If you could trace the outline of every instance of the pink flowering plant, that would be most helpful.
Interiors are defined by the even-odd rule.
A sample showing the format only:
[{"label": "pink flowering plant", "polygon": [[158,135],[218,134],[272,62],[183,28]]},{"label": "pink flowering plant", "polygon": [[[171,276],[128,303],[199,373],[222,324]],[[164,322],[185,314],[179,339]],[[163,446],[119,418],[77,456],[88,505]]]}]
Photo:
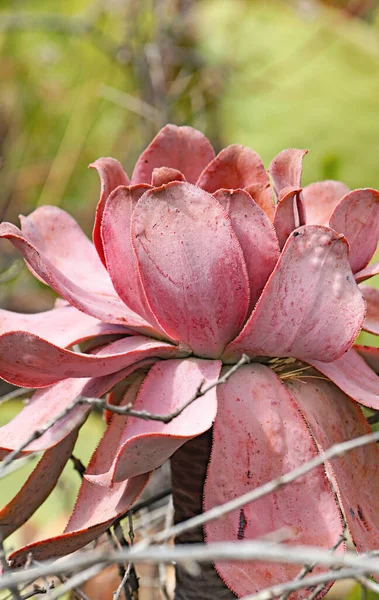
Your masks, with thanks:
[{"label": "pink flowering plant", "polygon": [[[379,335],[379,290],[358,284],[379,273],[379,264],[369,264],[376,250],[379,233],[379,193],[372,189],[349,190],[342,182],[323,181],[301,188],[302,150],[286,149],[273,159],[267,172],[255,151],[239,145],[228,146],[216,156],[208,140],[194,128],[166,125],[138,159],[131,180],[114,158],[101,158],[93,164],[101,179],[101,191],[91,243],[69,214],[53,206],[43,206],[21,220],[21,230],[9,222],[0,225],[0,234],[20,250],[31,272],[61,297],[53,310],[31,315],[0,311],[0,377],[15,385],[38,389],[16,417],[0,429],[0,459],[5,457],[79,397],[100,398],[122,381],[125,393],[110,395],[111,401],[155,414],[172,414],[193,396],[197,398],[169,422],[114,415],[88,465],[71,518],[63,534],[28,545],[12,554],[13,565],[22,565],[31,551],[36,560],[62,556],[77,550],[100,535],[135,502],[154,471],[187,442],[213,427],[213,442],[204,489],[204,510],[219,505],[294,469],[333,444],[371,432],[360,405],[379,410],[378,349],[353,345],[361,329]],[[342,511],[359,552],[378,548],[379,518],[379,449],[372,443],[331,461],[327,475],[323,465],[267,496],[205,525],[206,542],[255,539],[288,527],[291,533],[288,543],[334,547],[342,533]],[[43,451],[41,460],[17,496],[0,511],[0,531],[5,538],[27,520],[54,488],[91,407],[79,404],[18,454]],[[220,562],[215,565],[220,576],[237,597],[295,577],[299,566],[250,562]],[[250,359],[223,384],[211,386],[244,355]],[[209,386],[210,390],[196,397],[198,391]],[[72,348],[80,342],[82,351]]]}]

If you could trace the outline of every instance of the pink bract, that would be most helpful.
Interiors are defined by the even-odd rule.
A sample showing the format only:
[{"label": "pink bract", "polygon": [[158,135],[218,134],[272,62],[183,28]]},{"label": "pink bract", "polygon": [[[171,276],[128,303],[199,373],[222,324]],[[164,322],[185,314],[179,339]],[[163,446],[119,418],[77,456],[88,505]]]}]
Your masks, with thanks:
[{"label": "pink bract", "polygon": [[[254,361],[240,368],[226,383],[213,387],[169,423],[114,415],[89,464],[73,514],[63,535],[26,546],[12,555],[13,565],[22,565],[30,551],[37,561],[73,552],[95,538],[134,503],[153,472],[184,443],[213,427],[213,447],[204,490],[204,508],[210,509],[295,468],[334,444],[370,431],[359,404],[379,410],[378,349],[352,346],[361,328],[379,335],[379,291],[357,284],[379,271],[369,263],[377,247],[379,232],[379,192],[369,189],[349,191],[342,182],[322,181],[301,189],[303,150],[287,149],[274,158],[267,173],[257,153],[238,145],[228,146],[217,157],[203,134],[189,127],[165,126],[140,157],[130,180],[117,160],[102,157],[92,164],[102,180],[92,244],[67,212],[45,205],[21,220],[21,230],[11,223],[0,224],[0,236],[9,239],[22,253],[31,271],[66,301],[46,313],[31,316],[0,311],[0,376],[10,383],[38,389],[17,417],[0,429],[0,458],[19,446],[33,430],[56,415],[79,395],[100,397],[128,376],[128,386],[121,404],[134,403],[134,409],[163,414],[174,412],[203,385],[210,385],[244,354]],[[379,513],[379,451],[375,443],[353,451],[329,464],[330,478],[321,467],[272,494],[204,527],[207,541],[255,539],[286,527],[293,533],[288,543],[333,547],[341,534],[341,508],[359,552],[377,548]],[[54,487],[74,445],[78,430],[90,412],[88,406],[80,406],[21,452],[44,451],[41,462],[15,498],[0,513],[0,533],[8,535],[29,518]],[[216,563],[220,576],[238,597],[296,576],[297,565],[245,563]],[[71,346],[92,339],[88,351],[76,352]]]}]

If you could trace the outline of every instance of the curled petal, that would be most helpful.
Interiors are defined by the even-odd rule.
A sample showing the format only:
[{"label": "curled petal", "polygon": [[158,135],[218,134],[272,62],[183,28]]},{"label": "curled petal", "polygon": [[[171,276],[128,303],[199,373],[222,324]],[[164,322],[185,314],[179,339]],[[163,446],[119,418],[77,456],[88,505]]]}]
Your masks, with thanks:
[{"label": "curled petal", "polygon": [[351,349],[341,357],[335,361],[330,363],[325,363],[320,361],[307,359],[307,362],[313,366],[326,376],[346,394],[361,404],[374,409],[379,410],[379,378],[358,353],[353,349]]},{"label": "curled petal", "polygon": [[331,214],[342,198],[351,190],[342,182],[329,180],[312,183],[303,189],[303,197],[306,213],[307,224],[316,224],[328,226]]},{"label": "curled petal", "polygon": [[374,276],[379,274],[379,262],[375,262],[377,263],[370,264],[365,268],[355,273],[355,278],[358,284]]},{"label": "curled petal", "polygon": [[374,254],[378,244],[379,234],[379,192],[372,189],[359,189],[351,192],[346,195],[335,208],[331,216],[329,226],[334,229],[344,234],[350,246],[350,254],[349,258],[352,270],[355,273],[364,269],[368,264]]},{"label": "curled petal", "polygon": [[122,166],[119,162],[113,158],[107,157],[105,158],[100,158],[88,166],[91,168],[96,169],[100,178],[101,186],[100,199],[97,206],[96,211],[93,233],[93,242],[100,258],[105,266],[105,260],[100,232],[102,216],[106,200],[112,191],[122,184],[126,186],[130,184],[129,179]]},{"label": "curled petal", "polygon": [[77,438],[78,433],[76,429],[53,448],[46,451],[25,483],[17,494],[4,508],[0,510],[0,535],[4,539],[10,535],[25,523],[34,513],[50,494],[56,486],[58,479],[71,455]]},{"label": "curled petal", "polygon": [[258,154],[249,148],[235,144],[223,149],[204,170],[197,181],[197,185],[206,191],[212,193],[221,188],[230,189],[242,189],[255,184],[265,184],[269,183],[268,175]]},{"label": "curled petal", "polygon": [[361,291],[366,302],[366,314],[364,323],[363,328],[364,330],[373,334],[379,335],[379,291],[378,289],[366,286],[360,286]]},{"label": "curled petal", "polygon": [[185,177],[181,172],[176,169],[165,167],[154,168],[152,175],[152,181],[151,183],[153,187],[159,187],[165,184],[169,183],[173,181],[186,181]]},{"label": "curled petal", "polygon": [[[204,509],[207,510],[231,500],[268,482],[298,467],[318,454],[312,437],[304,420],[291,396],[272,370],[265,366],[256,364],[243,367],[224,384],[218,387],[218,411],[213,430],[213,446],[204,489]],[[286,534],[290,544],[300,545],[305,544],[329,548],[335,544],[342,532],[341,519],[332,489],[322,465],[288,485],[280,488],[268,495],[205,525],[206,538],[208,542],[232,541],[258,539],[274,532]],[[235,563],[216,563],[217,572],[237,596],[241,597],[269,586],[291,580],[298,574],[299,567],[295,565],[246,561]],[[305,590],[298,598],[306,597],[310,592]]]},{"label": "curled petal", "polygon": [[296,189],[288,188],[283,193],[281,198],[276,207],[273,223],[279,242],[281,250],[292,232],[300,226],[305,225],[305,212],[301,194],[301,189]]},{"label": "curled petal", "polygon": [[193,352],[200,356],[217,358],[225,346],[238,332],[244,320],[249,304],[249,289],[247,273],[242,251],[226,213],[214,197],[200,189],[185,183],[174,182],[163,187],[146,192],[139,201],[133,214],[132,239],[139,265],[139,271],[148,302],[158,322],[171,339],[181,341],[192,348]]},{"label": "curled petal", "polygon": [[[61,296],[81,311],[106,322],[119,324],[140,332],[156,335],[154,329],[141,317],[129,309],[120,299],[115,292],[108,274],[95,253],[91,243],[87,240],[89,246],[85,244],[75,252],[70,247],[69,237],[66,238],[65,249],[58,245],[59,250],[55,251],[56,246],[51,239],[49,245],[47,237],[41,247],[33,244],[27,236],[11,223],[1,223],[0,228],[0,238],[7,238],[19,249],[34,274],[53,289]],[[92,258],[88,260],[86,253],[89,247]],[[32,236],[40,241],[45,235]],[[94,270],[92,259],[99,268],[98,271]],[[48,247],[47,254],[41,249]],[[78,283],[74,280],[72,276],[77,278]],[[76,262],[82,266],[74,266]]]},{"label": "curled petal", "polygon": [[252,314],[241,333],[227,348],[224,355],[225,360],[238,357],[242,354],[270,356],[294,356],[300,359],[315,359],[329,362],[337,359],[352,345],[362,326],[365,312],[364,300],[360,291],[354,280],[348,260],[348,247],[344,237],[330,229],[319,226],[305,226],[296,230],[287,241],[276,267],[268,281]]},{"label": "curled petal", "polygon": [[368,346],[362,345],[354,345],[355,349],[358,353],[365,361],[371,368],[375,373],[379,374],[379,348],[375,347]]},{"label": "curled petal", "polygon": [[167,167],[180,171],[188,182],[195,183],[198,177],[207,164],[214,158],[214,152],[210,143],[202,133],[188,126],[180,127],[170,124],[164,127],[157,135],[148,147],[141,155],[137,162],[133,173],[132,180],[132,184],[143,183],[150,183],[154,169],[161,167]]},{"label": "curled petal", "polygon": [[[332,460],[331,467],[336,479],[345,517],[355,545],[360,552],[377,549],[377,526],[379,518],[379,497],[377,492],[379,484],[379,450],[375,442],[352,450]],[[293,380],[288,387],[304,415],[316,439],[322,450],[326,450],[332,446],[371,433],[371,430],[359,406],[329,382],[321,380],[308,380],[306,385]]]},{"label": "curled petal", "polygon": [[130,367],[107,376],[83,379],[68,379],[52,386],[35,392],[26,406],[8,423],[0,428],[0,459],[19,447],[30,438],[31,434],[42,429],[48,422],[57,421],[54,425],[24,448],[20,455],[36,452],[44,451],[57,444],[85,421],[90,411],[90,405],[77,405],[67,412],[67,415],[58,419],[59,415],[71,406],[78,397],[99,398],[120,381],[138,369],[151,365],[155,361],[151,359],[134,364]]},{"label": "curled petal", "polygon": [[262,209],[254,202],[249,194],[243,190],[219,190],[214,195],[226,211],[231,221],[233,229],[241,246],[243,253],[249,278],[250,290],[250,311],[254,307],[280,255],[280,251],[277,238],[273,227],[269,219]]},{"label": "curled petal", "polygon": [[36,335],[47,341],[62,347],[70,346],[95,336],[114,334],[124,334],[129,332],[125,328],[119,325],[104,323],[95,318],[81,312],[72,306],[68,305],[64,305],[45,312],[33,314],[22,314],[0,309],[0,344],[2,334],[17,331],[22,331]]},{"label": "curled petal", "polygon": [[100,377],[123,369],[146,358],[165,358],[186,355],[178,347],[142,336],[132,336],[115,341],[97,354],[83,354],[60,348],[32,334],[21,332],[15,332],[2,335],[0,350],[0,376],[7,381],[15,385],[34,388],[45,387],[66,378],[77,377]]},{"label": "curled petal", "polygon": [[107,273],[99,258],[93,245],[73,218],[60,208],[53,206],[44,206],[37,209],[26,217],[20,216],[22,233],[30,243],[34,245],[51,263],[68,277],[74,281],[80,282],[82,286],[91,291],[109,294],[114,294],[113,286]]},{"label": "curled petal", "polygon": [[[134,417],[127,418],[119,416],[114,417],[97,450],[86,477],[96,483],[109,486],[116,482],[150,471],[160,466],[182,445],[190,439],[199,435],[211,427],[217,411],[216,388],[212,387],[205,395],[198,398],[169,423],[153,420],[146,420]],[[194,397],[200,388],[216,382],[221,368],[221,362],[190,358],[183,360],[167,360],[153,366],[142,385],[135,402],[139,382],[127,392],[124,403],[134,402],[132,409],[162,415],[169,415],[182,407],[190,398]],[[115,457],[110,468],[104,469],[105,457],[111,455]]]},{"label": "curled petal", "polygon": [[24,565],[29,555],[35,560],[40,561],[67,555],[78,550],[97,538],[109,528],[113,521],[125,514],[141,493],[149,480],[150,474],[145,474],[117,485],[112,489],[95,485],[83,479],[74,511],[63,534],[55,537],[27,545],[8,556],[12,567],[19,567]]},{"label": "curled petal", "polygon": [[278,199],[281,199],[281,191],[289,187],[296,188],[300,188],[301,186],[302,165],[303,157],[307,154],[308,150],[291,149],[287,149],[280,152],[271,162],[268,170],[271,175],[273,182],[274,191]]},{"label": "curled petal", "polygon": [[104,208],[101,231],[107,268],[117,293],[126,305],[133,311],[145,319],[154,327],[157,332],[163,333],[149,307],[138,271],[138,264],[132,244],[130,230],[132,213],[139,199],[150,187],[146,183],[128,187],[119,187],[109,197]]},{"label": "curled petal", "polygon": [[245,188],[245,189],[251,196],[256,203],[266,214],[272,223],[274,216],[275,208],[272,191],[270,184],[266,183],[267,184],[253,184]]}]

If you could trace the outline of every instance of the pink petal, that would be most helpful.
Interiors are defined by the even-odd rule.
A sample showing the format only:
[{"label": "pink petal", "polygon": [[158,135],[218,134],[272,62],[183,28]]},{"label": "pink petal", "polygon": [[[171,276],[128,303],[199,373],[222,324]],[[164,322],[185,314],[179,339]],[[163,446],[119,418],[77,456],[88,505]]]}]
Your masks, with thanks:
[{"label": "pink petal", "polygon": [[34,560],[39,561],[64,556],[78,550],[97,538],[109,528],[112,522],[127,512],[143,490],[151,474],[145,474],[116,485],[112,490],[91,483],[83,479],[74,511],[63,534],[55,537],[30,544],[13,553],[9,557],[12,567],[18,567],[24,565],[30,552]]},{"label": "pink petal", "polygon": [[4,540],[26,522],[46,499],[54,489],[58,480],[64,468],[72,453],[77,437],[77,431],[73,431],[69,435],[54,447],[46,451],[25,483],[16,495],[0,512],[0,534]]},{"label": "pink petal", "polygon": [[370,264],[365,268],[355,273],[355,280],[356,280],[358,284],[374,276],[379,274],[379,262],[375,262],[377,263]]},{"label": "pink petal", "polygon": [[154,169],[152,175],[152,179],[151,184],[155,187],[159,187],[165,184],[169,183],[173,181],[186,181],[185,177],[181,172],[176,169],[171,168],[167,167],[160,167]]},{"label": "pink petal", "polygon": [[37,209],[27,217],[20,216],[22,232],[29,242],[38,248],[39,252],[68,277],[74,281],[80,282],[82,286],[91,291],[114,295],[114,290],[106,270],[100,260],[93,245],[73,218],[66,212],[55,206],[44,206]]},{"label": "pink petal", "polygon": [[359,332],[363,323],[365,308],[361,293],[354,280],[348,260],[348,250],[345,238],[330,229],[319,226],[304,226],[295,231],[286,242],[280,258],[252,314],[241,333],[227,348],[224,355],[225,359],[238,358],[242,354],[270,356],[294,356],[300,359],[313,359],[327,361],[333,361],[340,357],[352,344]]},{"label": "pink petal", "polygon": [[265,184],[269,183],[268,175],[258,154],[249,148],[236,144],[227,147],[220,152],[201,174],[196,184],[207,192],[212,193],[221,188],[230,189],[234,189],[245,188],[253,184]]},{"label": "pink petal", "polygon": [[351,349],[337,360],[330,363],[326,363],[315,360],[307,360],[307,362],[324,374],[344,392],[349,396],[361,404],[374,409],[379,410],[379,378],[354,349]]},{"label": "pink petal", "polygon": [[360,271],[366,267],[374,254],[378,245],[379,235],[379,192],[372,189],[358,189],[347,194],[340,202],[334,210],[330,219],[330,227],[344,234],[350,246],[350,261],[351,267],[354,273]]},{"label": "pink petal", "polygon": [[[204,491],[204,510],[210,509],[256,488],[296,468],[317,455],[317,450],[307,426],[291,396],[272,370],[262,365],[255,364],[243,367],[224,384],[218,387],[218,410],[213,432],[213,446]],[[303,477],[269,495],[247,505],[205,525],[206,542],[249,540],[288,529],[289,544],[297,545],[314,545],[329,549],[335,543],[342,532],[341,519],[332,489],[322,467],[318,467]],[[299,571],[299,566],[273,563],[249,562],[216,563],[217,572],[238,597],[259,591],[266,587],[293,579]],[[310,593],[305,590],[296,596],[301,599]]]},{"label": "pink petal", "polygon": [[357,344],[353,347],[371,368],[375,373],[379,374],[379,348],[375,347],[368,346],[362,345],[357,345]]},{"label": "pink petal", "polygon": [[188,182],[195,183],[200,174],[205,167],[214,157],[214,152],[210,143],[202,133],[188,126],[180,127],[169,124],[162,129],[143,153],[138,160],[135,167],[132,178],[132,183],[151,183],[153,170],[160,167],[167,167],[180,171]]},{"label": "pink petal", "polygon": [[[54,420],[80,396],[92,398],[99,398],[119,382],[138,369],[151,365],[155,361],[151,360],[142,361],[123,370],[103,377],[97,377],[89,379],[68,379],[60,382],[48,388],[35,392],[26,406],[7,424],[0,428],[0,459],[24,443],[34,431],[38,431],[47,423]],[[57,444],[85,421],[90,410],[90,405],[78,405],[52,427],[47,430],[43,435],[28,445],[19,455],[47,450]]]},{"label": "pink petal", "polygon": [[282,189],[289,187],[300,188],[301,186],[302,165],[303,157],[307,154],[308,150],[291,149],[287,149],[282,151],[272,160],[268,169],[273,181],[273,185],[276,196],[280,199]]},{"label": "pink petal", "polygon": [[280,255],[280,251],[277,238],[273,227],[269,219],[262,209],[254,202],[249,194],[243,190],[219,190],[215,196],[227,213],[231,221],[233,229],[242,248],[249,278],[250,290],[250,306],[249,311],[253,309]]},{"label": "pink petal", "polygon": [[360,286],[360,289],[366,302],[366,314],[363,329],[373,334],[379,335],[379,291],[378,289],[366,286]]},{"label": "pink petal", "polygon": [[[199,435],[211,427],[217,412],[216,387],[197,399],[169,423],[135,418],[114,417],[95,454],[94,464],[88,470],[87,478],[99,484],[110,486],[114,483],[152,470],[160,466],[181,446],[190,439]],[[182,407],[199,389],[217,381],[221,367],[221,362],[190,358],[183,360],[167,360],[153,366],[141,387],[135,403],[134,401],[140,381],[129,389],[123,403],[134,402],[133,409],[156,414],[167,415]],[[114,457],[112,464],[105,470],[103,464],[110,454]]]},{"label": "pink petal", "polygon": [[305,207],[307,220],[307,224],[317,224],[327,226],[331,215],[334,209],[342,198],[351,190],[342,182],[329,180],[312,183],[303,189],[303,199]]},{"label": "pink petal", "polygon": [[83,354],[60,348],[32,334],[21,332],[15,332],[2,335],[0,350],[0,376],[7,381],[15,385],[34,388],[45,387],[66,378],[85,377],[100,377],[123,369],[146,358],[159,358],[178,357],[188,354],[175,346],[142,336],[132,336],[115,341],[97,354]]},{"label": "pink petal", "polygon": [[105,266],[105,260],[100,232],[103,210],[107,199],[111,192],[119,186],[124,185],[126,186],[130,184],[129,179],[122,166],[119,162],[113,158],[107,157],[97,159],[94,163],[90,164],[88,168],[93,168],[97,170],[101,183],[100,199],[97,206],[93,232],[93,241],[99,256]]},{"label": "pink petal", "polygon": [[245,189],[251,196],[256,203],[266,214],[272,223],[274,216],[275,209],[272,191],[270,184],[266,183],[267,184],[253,184],[245,188]]},{"label": "pink petal", "polygon": [[139,276],[137,259],[132,244],[130,232],[131,217],[138,200],[151,187],[145,184],[140,184],[135,186],[125,187],[120,187],[110,195],[104,208],[101,231],[107,268],[117,293],[126,305],[133,311],[138,314],[151,324],[157,332],[163,333],[151,311],[146,299],[145,293]]},{"label": "pink petal", "polygon": [[[379,501],[378,491],[379,481],[379,448],[373,443],[353,450],[331,461],[331,468],[334,473],[348,526],[357,549],[362,552],[377,549],[378,544]],[[319,445],[325,450],[334,445],[372,432],[360,408],[349,398],[334,386],[326,381],[318,380],[308,380],[306,385],[293,381],[289,386],[289,390],[294,397],[305,417]]]},{"label": "pink petal", "polygon": [[40,337],[47,341],[62,347],[70,346],[95,336],[113,334],[125,334],[129,332],[124,327],[114,324],[104,323],[88,315],[84,314],[71,306],[67,305],[44,312],[33,314],[22,314],[0,309],[0,342],[2,334],[14,331],[21,331],[31,333]]},{"label": "pink petal", "polygon": [[276,207],[273,224],[279,241],[280,249],[282,249],[285,243],[292,232],[300,226],[305,225],[305,212],[300,189],[286,188],[288,189],[282,192],[282,196]]},{"label": "pink petal", "polygon": [[[51,287],[61,296],[80,310],[105,322],[123,325],[143,333],[156,334],[153,328],[143,319],[124,305],[114,290],[110,278],[95,253],[91,255],[98,264],[101,276],[95,271],[91,271],[92,260],[85,258],[86,244],[78,248],[78,252],[70,252],[76,247],[72,244],[70,237],[66,238],[65,248],[72,248],[67,252],[58,246],[58,258],[54,250],[55,244],[51,241],[47,256],[41,248],[36,246],[16,227],[9,223],[1,223],[0,228],[0,237],[7,238],[20,250],[32,271],[43,281]],[[78,278],[78,283],[71,279],[71,274]],[[61,266],[64,270],[57,268],[55,261]],[[75,268],[76,261],[83,266]],[[89,248],[94,251],[88,239]],[[65,256],[70,260],[64,261]]]},{"label": "pink petal", "polygon": [[225,211],[213,196],[189,184],[173,182],[164,187],[146,192],[139,201],[133,214],[132,239],[139,264],[140,274],[149,304],[160,325],[173,340],[180,340],[191,347],[194,353],[208,357],[218,357],[227,343],[237,334],[244,320],[249,302],[248,278],[242,251]]}]

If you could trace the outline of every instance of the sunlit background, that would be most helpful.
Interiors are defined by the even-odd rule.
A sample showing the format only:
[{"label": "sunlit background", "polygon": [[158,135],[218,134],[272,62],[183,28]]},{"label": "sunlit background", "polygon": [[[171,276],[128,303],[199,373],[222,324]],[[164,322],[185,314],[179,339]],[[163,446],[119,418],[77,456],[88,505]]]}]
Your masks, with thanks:
[{"label": "sunlit background", "polygon": [[[97,174],[86,167],[100,155],[118,157],[130,175],[136,158],[162,125],[168,122],[191,125],[205,132],[217,150],[230,143],[246,144],[260,153],[266,165],[277,152],[286,147],[309,148],[304,164],[304,184],[323,178],[341,179],[351,187],[379,187],[379,5],[377,0],[260,0],[1,0],[0,5],[0,220],[17,221],[18,214],[27,214],[40,204],[54,204],[70,211],[89,235],[99,194]],[[0,307],[22,312],[33,312],[51,308],[55,294],[31,276],[9,242],[0,244]],[[33,519],[9,540],[8,547],[62,531],[76,494],[80,479],[69,464],[62,476],[60,486]],[[93,415],[82,433],[75,454],[86,462],[103,428],[100,417]],[[31,465],[1,481],[0,506],[16,492]],[[21,404],[9,402],[1,406],[0,420],[5,423]],[[358,590],[345,590],[336,592],[342,598],[358,598]],[[140,600],[161,597],[151,590]],[[0,383],[2,395],[10,388]]]}]

